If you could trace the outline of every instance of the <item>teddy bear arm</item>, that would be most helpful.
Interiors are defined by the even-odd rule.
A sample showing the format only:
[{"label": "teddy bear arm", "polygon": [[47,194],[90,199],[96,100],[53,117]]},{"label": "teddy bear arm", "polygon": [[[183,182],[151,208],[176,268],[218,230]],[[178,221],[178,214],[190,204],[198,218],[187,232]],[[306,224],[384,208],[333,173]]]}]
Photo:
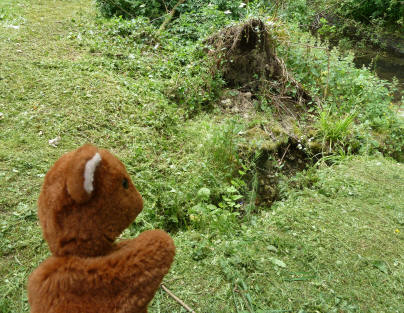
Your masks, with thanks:
[{"label": "teddy bear arm", "polygon": [[[115,251],[104,257],[99,258],[107,267],[111,267],[115,270],[112,273],[117,272],[118,276],[122,277],[146,276],[152,278],[151,272],[158,274],[160,272],[164,275],[167,273],[175,254],[175,247],[173,241],[169,235],[163,231],[159,230],[151,230],[142,233],[137,238],[123,241],[118,243]],[[111,273],[109,269],[106,274]],[[147,275],[142,275],[143,272]]]},{"label": "teddy bear arm", "polygon": [[118,289],[122,290],[121,294],[126,298],[124,307],[128,307],[121,312],[132,312],[131,308],[135,308],[141,312],[147,312],[146,307],[153,297],[159,286],[164,276],[168,271],[174,258],[175,250],[173,241],[169,235],[162,231],[158,230],[151,230],[140,234],[137,238],[118,243],[117,250],[104,257],[100,257],[93,260],[90,258],[86,260],[86,268],[85,272],[92,272],[96,275],[95,279],[91,278],[89,283],[100,282],[108,284],[110,290]]},{"label": "teddy bear arm", "polygon": [[[51,257],[47,260],[31,275],[29,284],[30,302],[34,312],[78,312],[82,313],[93,312],[146,313],[148,304],[153,297],[172,262],[175,252],[173,241],[167,234],[162,231],[155,230],[145,232],[135,239],[128,240],[119,248],[106,256],[91,258],[69,257],[61,258]],[[50,307],[56,308],[65,307],[70,309],[63,309],[49,310]],[[80,307],[80,311],[70,310],[76,306]],[[91,309],[84,308],[84,304],[91,305]]]}]

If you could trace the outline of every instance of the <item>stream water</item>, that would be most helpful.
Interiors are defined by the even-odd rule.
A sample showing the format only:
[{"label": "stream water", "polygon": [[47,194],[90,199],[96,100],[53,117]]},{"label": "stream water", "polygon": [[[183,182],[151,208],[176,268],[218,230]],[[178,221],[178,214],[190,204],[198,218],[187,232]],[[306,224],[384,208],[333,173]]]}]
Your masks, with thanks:
[{"label": "stream water", "polygon": [[395,102],[400,106],[401,94],[404,90],[404,55],[398,55],[393,53],[385,52],[382,54],[377,54],[373,52],[369,52],[367,55],[355,58],[355,62],[356,66],[360,67],[365,65],[374,70],[380,78],[390,81],[392,81],[395,76],[398,80],[398,90],[395,95]]}]

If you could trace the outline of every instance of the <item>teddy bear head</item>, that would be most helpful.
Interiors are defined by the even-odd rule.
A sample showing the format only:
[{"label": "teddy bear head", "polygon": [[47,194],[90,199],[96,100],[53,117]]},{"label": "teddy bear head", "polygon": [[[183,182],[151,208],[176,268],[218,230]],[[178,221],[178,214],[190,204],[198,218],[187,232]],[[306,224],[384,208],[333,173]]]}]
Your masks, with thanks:
[{"label": "teddy bear head", "polygon": [[63,155],[46,174],[38,202],[38,214],[44,237],[53,255],[58,256],[73,256],[89,257],[105,255],[114,249],[114,242],[124,229],[130,225],[143,208],[143,199],[133,184],[124,166],[116,157],[106,150],[100,149],[88,144],[76,150]]}]

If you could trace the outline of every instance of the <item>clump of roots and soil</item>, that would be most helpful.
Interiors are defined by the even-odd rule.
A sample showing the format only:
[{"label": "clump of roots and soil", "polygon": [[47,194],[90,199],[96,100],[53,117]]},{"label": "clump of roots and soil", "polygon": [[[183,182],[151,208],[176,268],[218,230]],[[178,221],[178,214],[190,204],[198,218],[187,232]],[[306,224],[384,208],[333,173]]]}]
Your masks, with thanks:
[{"label": "clump of roots and soil", "polygon": [[306,168],[317,159],[314,153],[319,147],[309,147],[309,143],[305,142],[303,137],[297,138],[293,135],[289,135],[287,130],[278,122],[271,124],[262,124],[253,127],[244,133],[239,145],[239,154],[242,160],[248,164],[253,164],[248,174],[247,181],[249,181],[250,189],[255,189],[256,193],[256,205],[270,205],[275,201],[280,199],[280,182],[284,182]]},{"label": "clump of roots and soil", "polygon": [[287,69],[283,60],[277,56],[275,48],[276,42],[272,37],[270,31],[264,22],[258,19],[253,19],[240,25],[231,26],[210,37],[207,41],[213,48],[214,54],[217,59],[216,63],[220,70],[228,88],[236,89],[242,92],[250,92],[256,97],[262,96],[270,99],[276,107],[285,101],[296,106],[300,106],[302,109],[313,102],[311,95],[294,79],[292,74]]},{"label": "clump of roots and soil", "polygon": [[240,149],[240,156],[249,161],[254,160],[257,177],[257,198],[260,203],[271,203],[278,198],[279,194],[278,188],[279,180],[282,175],[291,176],[311,162],[310,153],[296,129],[310,128],[310,115],[307,109],[319,101],[311,96],[287,69],[285,63],[276,53],[276,42],[271,35],[271,29],[262,21],[258,19],[253,19],[241,24],[228,27],[209,38],[207,42],[211,47],[210,54],[217,58],[216,66],[221,73],[228,89],[223,94],[220,104],[224,111],[234,114],[239,114],[244,118],[248,118],[261,110],[263,100],[272,113],[272,117],[276,123],[272,125],[262,125],[254,126],[243,135],[244,139]]}]

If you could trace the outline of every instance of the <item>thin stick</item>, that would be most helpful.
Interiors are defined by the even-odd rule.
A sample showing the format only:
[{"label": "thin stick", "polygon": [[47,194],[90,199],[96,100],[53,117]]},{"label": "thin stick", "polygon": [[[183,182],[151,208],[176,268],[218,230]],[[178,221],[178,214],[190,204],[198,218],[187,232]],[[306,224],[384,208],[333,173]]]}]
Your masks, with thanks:
[{"label": "thin stick", "polygon": [[186,0],[179,0],[175,6],[173,8],[169,14],[160,27],[158,31],[159,33],[165,29],[166,25],[170,22],[173,17],[176,10],[178,6],[182,4]]},{"label": "thin stick", "polygon": [[327,65],[327,78],[326,87],[324,93],[324,99],[325,101],[328,94],[329,79],[330,75],[330,51],[331,50],[327,49],[328,64]]},{"label": "thin stick", "polygon": [[286,154],[290,146],[290,143],[285,150],[281,159],[278,163],[280,165],[281,165]]},{"label": "thin stick", "polygon": [[176,301],[188,311],[188,312],[195,313],[195,311],[193,310],[181,300],[170,291],[165,285],[161,284],[161,288]]}]

